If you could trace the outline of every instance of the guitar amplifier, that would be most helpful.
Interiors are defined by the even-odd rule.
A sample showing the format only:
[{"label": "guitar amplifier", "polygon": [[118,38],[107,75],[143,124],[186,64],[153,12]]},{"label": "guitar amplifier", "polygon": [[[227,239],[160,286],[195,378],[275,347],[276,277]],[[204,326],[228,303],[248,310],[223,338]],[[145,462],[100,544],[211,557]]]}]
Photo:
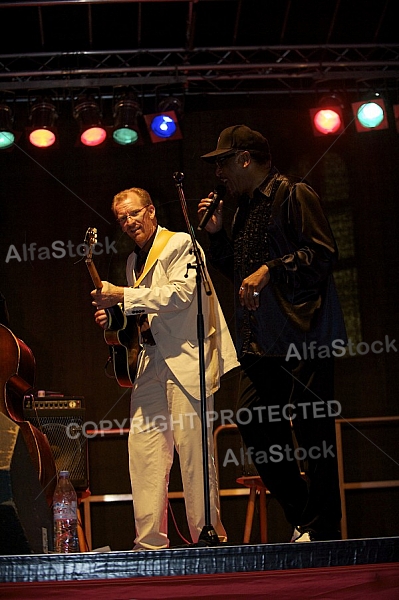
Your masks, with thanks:
[{"label": "guitar amplifier", "polygon": [[24,419],[28,421],[40,431],[47,436],[53,455],[57,471],[65,470],[69,471],[72,484],[77,491],[85,491],[88,486],[88,458],[87,439],[84,435],[84,427],[85,417],[84,398],[79,396],[60,396],[25,397],[23,411]]}]

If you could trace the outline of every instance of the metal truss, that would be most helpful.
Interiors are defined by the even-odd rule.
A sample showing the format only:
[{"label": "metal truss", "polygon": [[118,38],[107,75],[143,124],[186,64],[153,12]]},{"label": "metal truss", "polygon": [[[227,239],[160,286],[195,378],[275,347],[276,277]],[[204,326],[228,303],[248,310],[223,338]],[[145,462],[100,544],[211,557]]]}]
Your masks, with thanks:
[{"label": "metal truss", "polygon": [[116,86],[131,86],[138,94],[147,95],[158,93],[160,89],[188,94],[291,93],[304,93],[340,88],[357,91],[382,87],[397,90],[399,75],[399,44],[363,44],[359,45],[313,45],[293,46],[196,48],[192,51],[177,48],[47,53],[9,54],[0,56],[0,90],[21,93],[30,90],[65,90],[88,88],[112,89]]}]

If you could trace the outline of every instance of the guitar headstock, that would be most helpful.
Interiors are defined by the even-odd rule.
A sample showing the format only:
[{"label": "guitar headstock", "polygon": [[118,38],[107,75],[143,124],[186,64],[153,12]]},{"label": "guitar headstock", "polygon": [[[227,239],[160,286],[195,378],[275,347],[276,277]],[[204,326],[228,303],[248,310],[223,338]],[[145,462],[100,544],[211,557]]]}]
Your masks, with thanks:
[{"label": "guitar headstock", "polygon": [[92,259],[93,249],[93,248],[97,242],[97,229],[95,228],[88,228],[85,235],[84,244],[86,245],[87,249],[86,257],[86,261]]}]

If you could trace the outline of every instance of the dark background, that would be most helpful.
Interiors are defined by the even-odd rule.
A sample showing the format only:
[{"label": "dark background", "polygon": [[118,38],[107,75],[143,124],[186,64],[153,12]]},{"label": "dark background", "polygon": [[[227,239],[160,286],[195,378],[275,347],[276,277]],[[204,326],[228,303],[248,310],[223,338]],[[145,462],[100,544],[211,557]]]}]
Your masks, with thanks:
[{"label": "dark background", "polygon": [[[355,256],[343,259],[344,265],[356,270],[356,294],[340,285],[347,320],[356,322],[357,341],[394,340],[397,335],[398,137],[392,122],[389,130],[358,134],[352,125],[341,138],[315,138],[312,133],[305,100],[273,103],[271,99],[253,97],[226,102],[219,99],[207,103],[205,111],[193,102],[182,117],[183,140],[152,144],[144,137],[143,145],[125,149],[106,142],[105,147],[88,149],[75,145],[77,132],[66,116],[59,124],[60,146],[42,152],[29,147],[24,139],[12,151],[1,153],[1,289],[8,302],[12,331],[29,345],[36,358],[36,388],[84,396],[87,420],[97,424],[103,419],[123,421],[128,415],[129,393],[105,376],[103,367],[109,354],[101,331],[94,323],[90,298],[91,282],[85,263],[77,257],[39,259],[37,251],[32,260],[24,260],[23,243],[51,248],[53,241],[71,242],[75,248],[82,243],[87,227],[98,227],[99,241],[116,240],[119,254],[100,255],[94,260],[102,278],[123,284],[125,259],[131,248],[129,240],[122,240],[109,208],[114,193],[132,186],[147,188],[156,203],[161,224],[172,229],[186,228],[172,174],[177,170],[185,173],[184,188],[193,225],[197,225],[196,208],[199,198],[211,191],[216,183],[212,167],[202,162],[199,155],[215,147],[218,131],[231,124],[244,123],[263,132],[270,141],[274,162],[280,170],[305,176],[318,192],[331,197],[325,172],[330,159],[338,160],[347,176],[342,193],[344,208],[351,207]],[[393,346],[389,352],[337,359],[336,398],[343,406],[343,418],[398,415],[398,354]],[[392,426],[359,428],[347,427],[344,433],[344,456],[347,481],[398,479],[397,431]],[[346,491],[348,507],[348,532],[351,537],[386,536],[398,534],[397,489]],[[90,487],[92,494],[129,493],[126,438],[95,438],[88,440]],[[109,544],[113,550],[130,548],[134,537],[131,502],[92,505],[93,547]],[[223,519],[232,543],[242,541],[246,497],[222,498]],[[233,334],[231,285],[223,276],[211,270],[216,289]],[[235,405],[237,374],[227,375],[216,398],[217,410]],[[284,541],[288,535],[278,507],[270,500],[270,541]],[[241,468],[221,467],[221,487],[232,488]],[[170,501],[180,529],[186,531],[182,499]],[[181,490],[178,471],[175,467],[170,490]],[[325,206],[336,222],[336,202],[327,202]],[[13,243],[21,258],[5,260]],[[172,543],[179,543],[174,524],[170,524]],[[233,215],[234,205],[226,204],[227,219]],[[199,241],[206,247],[206,234],[198,234]],[[222,463],[227,446],[219,453]],[[300,172],[306,164],[314,168]]]},{"label": "dark background", "polygon": [[[0,102],[10,102],[15,113],[16,144],[11,150],[0,152],[0,290],[7,299],[13,333],[26,342],[36,356],[36,388],[84,397],[89,426],[95,428],[104,420],[121,423],[128,418],[129,394],[103,373],[108,354],[102,331],[94,324],[90,293],[93,286],[83,259],[68,252],[64,257],[51,256],[53,242],[69,243],[73,250],[82,243],[88,227],[97,227],[99,243],[114,242],[118,251],[94,257],[101,278],[123,284],[126,258],[133,246],[116,228],[110,206],[114,194],[132,186],[145,187],[153,197],[160,223],[173,230],[186,230],[172,174],[181,170],[191,220],[195,227],[197,201],[215,187],[214,169],[200,160],[200,155],[214,148],[221,129],[242,122],[268,136],[274,163],[281,171],[305,177],[320,195],[338,241],[341,259],[335,274],[350,339],[361,351],[374,341],[392,342],[398,338],[398,298],[399,168],[398,130],[392,107],[398,103],[399,61],[397,23],[394,0],[368,0],[360,6],[356,0],[301,1],[228,0],[113,2],[71,2],[0,2]],[[122,83],[134,87],[143,115],[156,112],[157,99],[172,93],[184,100],[181,118],[182,140],[152,144],[141,119],[142,142],[128,149],[108,141],[98,148],[84,148],[78,142],[78,127],[72,116],[72,99],[84,89],[101,98],[104,124],[112,128],[112,87]],[[398,415],[398,342],[380,354],[369,352],[336,360],[336,399],[342,404],[342,419]],[[399,480],[397,424],[351,424],[343,426],[345,480],[358,482]],[[367,488],[345,491],[349,538],[399,535],[399,487]],[[87,441],[91,495],[130,494],[126,436],[96,437]],[[132,502],[96,503],[91,506],[93,548],[108,545],[114,550],[132,548],[134,533]],[[58,140],[54,147],[39,151],[28,144],[25,130],[32,101],[42,93],[56,99]],[[324,93],[341,93],[346,129],[344,135],[322,138],[313,136],[309,115]],[[357,133],[350,104],[379,92],[387,104],[389,129]],[[222,515],[231,543],[242,542],[247,497],[222,495]],[[229,447],[238,456],[241,442],[235,433],[224,431],[220,436],[219,460],[221,488],[235,488],[242,466],[222,466]],[[276,501],[269,497],[269,542],[285,542],[290,534]],[[232,287],[224,277],[210,269],[220,302],[234,336]],[[171,499],[170,536],[173,545],[183,542],[176,530],[187,536],[183,499]],[[216,410],[235,407],[238,373],[227,374],[216,397]],[[178,466],[174,464],[170,490],[181,491]],[[228,224],[236,207],[227,200],[225,210]],[[33,258],[24,255],[22,247],[37,244]],[[206,248],[207,235],[198,232],[198,241]],[[256,529],[252,541],[260,539]]]}]

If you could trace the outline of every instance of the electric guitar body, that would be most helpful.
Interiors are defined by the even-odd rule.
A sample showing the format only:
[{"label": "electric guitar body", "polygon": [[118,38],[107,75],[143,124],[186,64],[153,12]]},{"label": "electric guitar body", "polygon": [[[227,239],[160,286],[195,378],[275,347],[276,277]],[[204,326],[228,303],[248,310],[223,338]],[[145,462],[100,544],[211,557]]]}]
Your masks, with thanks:
[{"label": "electric guitar body", "polygon": [[[110,350],[110,359],[112,360],[114,375],[118,383],[122,387],[133,387],[137,369],[137,361],[140,350],[139,335],[136,316],[127,317],[119,304],[110,308],[105,309],[108,319],[107,327],[104,333],[104,338]],[[92,259],[92,251],[93,247],[97,242],[97,230],[94,228],[89,228],[86,233],[85,240],[88,249],[85,261],[92,279],[94,286],[98,289],[102,289],[102,283]]]},{"label": "electric guitar body", "polygon": [[104,333],[104,338],[109,347],[116,379],[121,387],[133,387],[136,374],[138,355],[140,351],[139,338],[137,320],[135,316],[127,317],[119,305],[116,305],[106,310],[108,318],[108,326]]}]

